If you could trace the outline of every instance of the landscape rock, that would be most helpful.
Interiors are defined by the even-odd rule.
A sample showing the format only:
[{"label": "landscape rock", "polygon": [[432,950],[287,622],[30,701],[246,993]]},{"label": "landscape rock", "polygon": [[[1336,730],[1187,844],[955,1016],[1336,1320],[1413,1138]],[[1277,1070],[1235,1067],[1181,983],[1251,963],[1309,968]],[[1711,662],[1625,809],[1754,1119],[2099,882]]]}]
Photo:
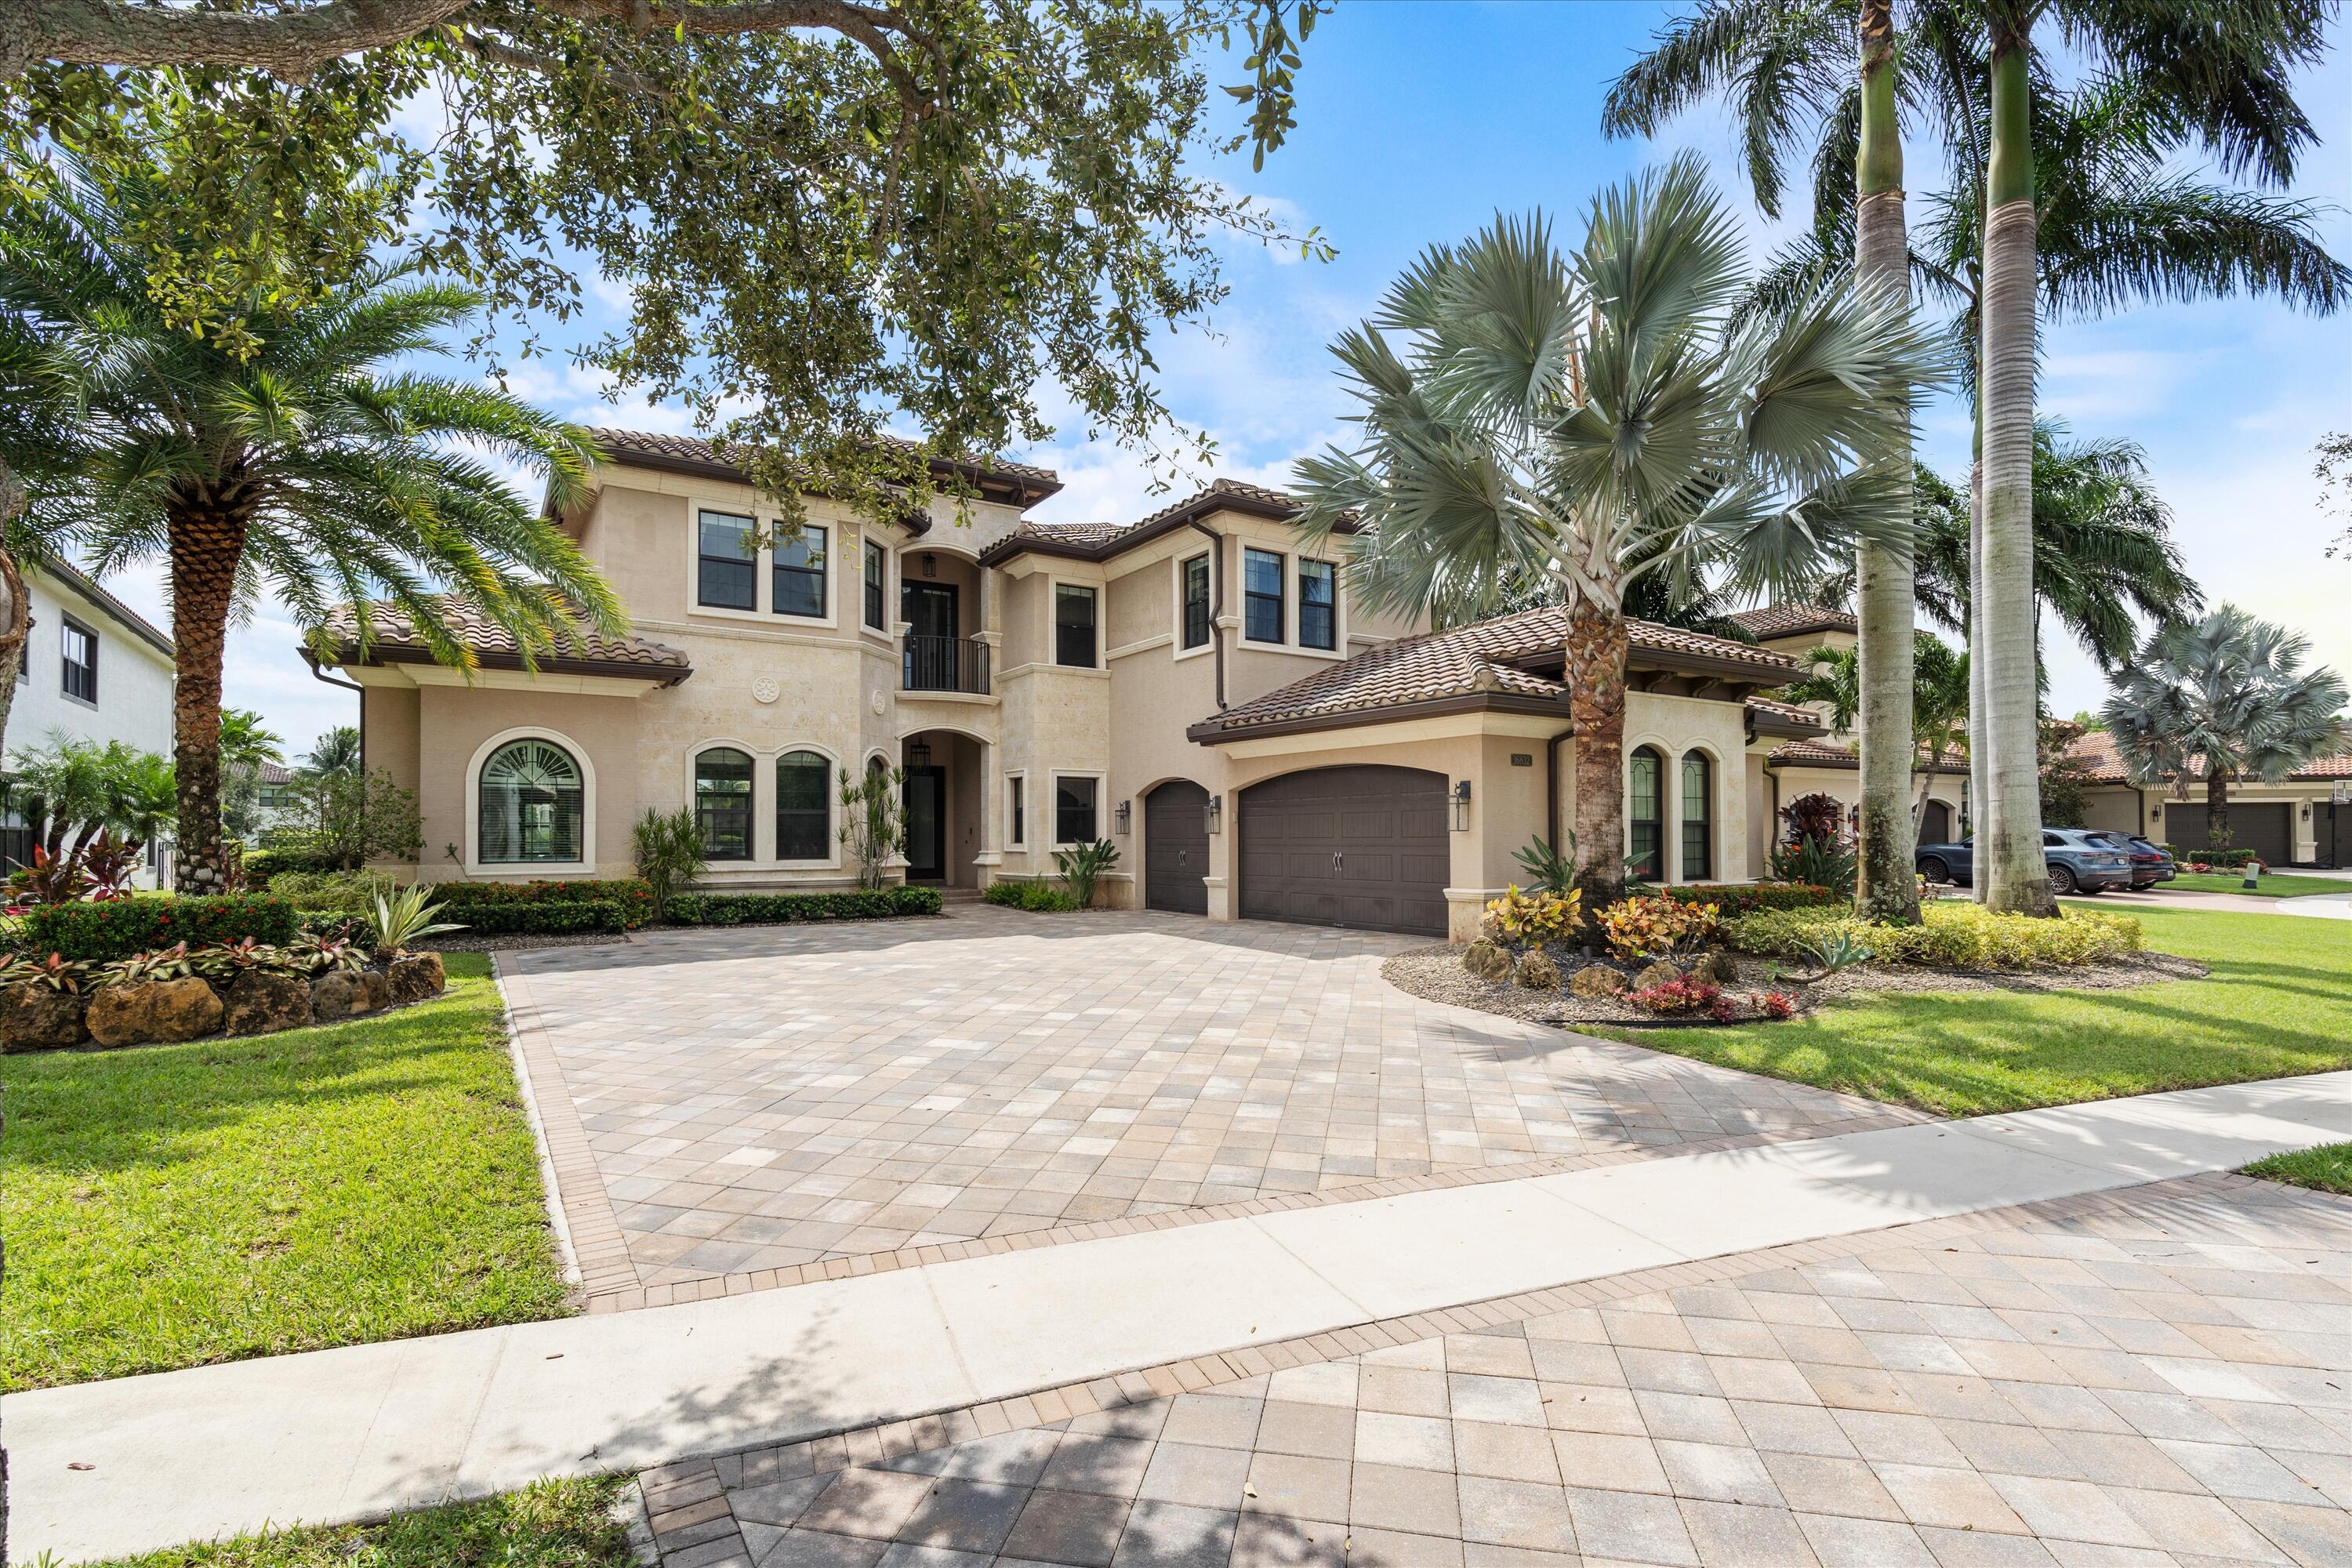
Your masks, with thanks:
[{"label": "landscape rock", "polygon": [[193,977],[106,986],[92,994],[84,1020],[92,1041],[107,1048],[149,1043],[184,1041],[219,1032],[225,1012],[223,1003],[204,980]]},{"label": "landscape rock", "polygon": [[370,968],[354,976],[365,1000],[352,1007],[355,1013],[376,1011],[390,1005],[394,999],[391,984],[385,972]]},{"label": "landscape rock", "polygon": [[339,1021],[368,1009],[365,994],[353,974],[337,970],[310,982],[313,1021],[321,1024]]},{"label": "landscape rock", "polygon": [[1465,971],[1476,978],[1496,983],[1508,982],[1514,968],[1511,953],[1492,942],[1482,938],[1470,943],[1464,952],[1463,964]]},{"label": "landscape rock", "polygon": [[1560,983],[1560,973],[1555,963],[1538,949],[1528,952],[1519,958],[1513,977],[1516,984],[1526,989],[1547,991],[1557,989]]},{"label": "landscape rock", "polygon": [[1608,964],[1596,963],[1580,967],[1571,978],[1568,987],[1570,994],[1581,997],[1593,998],[1615,995],[1628,989],[1629,982],[1622,973]]},{"label": "landscape rock", "polygon": [[1720,984],[1737,984],[1738,978],[1738,966],[1731,954],[1724,951],[1714,951],[1704,954],[1691,964],[1690,973],[1692,977],[1709,981]]},{"label": "landscape rock", "polygon": [[84,1016],[87,999],[80,994],[57,990],[46,984],[15,984],[0,992],[0,1050],[12,1052],[74,1046],[87,1038]]},{"label": "landscape rock", "polygon": [[421,1001],[441,994],[446,988],[446,981],[443,960],[437,952],[421,952],[404,955],[394,960],[386,972],[393,1001],[399,1003]]},{"label": "landscape rock", "polygon": [[1669,984],[1684,978],[1683,971],[1670,962],[1660,960],[1652,963],[1638,973],[1633,980],[1633,988],[1645,990],[1654,986]]},{"label": "landscape rock", "polygon": [[299,975],[248,970],[237,975],[225,991],[225,1032],[233,1036],[257,1035],[308,1025],[313,1016],[310,982]]}]

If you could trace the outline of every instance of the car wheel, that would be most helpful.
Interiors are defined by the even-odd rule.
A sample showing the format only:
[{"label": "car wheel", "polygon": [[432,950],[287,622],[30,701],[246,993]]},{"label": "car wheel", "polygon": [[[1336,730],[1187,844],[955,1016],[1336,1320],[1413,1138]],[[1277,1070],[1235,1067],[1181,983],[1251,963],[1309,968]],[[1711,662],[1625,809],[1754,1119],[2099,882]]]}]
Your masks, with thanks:
[{"label": "car wheel", "polygon": [[2154,880],[2148,881],[2135,881],[2130,886],[2132,890],[2137,892],[2147,890],[2157,885]]},{"label": "car wheel", "polygon": [[2053,893],[2060,896],[2074,895],[2078,889],[2077,879],[2070,868],[2063,865],[2052,865],[2049,868],[2049,877]]},{"label": "car wheel", "polygon": [[1952,879],[1948,867],[1941,858],[1932,856],[1922,858],[1918,863],[1918,871],[1931,884],[1949,883]]}]

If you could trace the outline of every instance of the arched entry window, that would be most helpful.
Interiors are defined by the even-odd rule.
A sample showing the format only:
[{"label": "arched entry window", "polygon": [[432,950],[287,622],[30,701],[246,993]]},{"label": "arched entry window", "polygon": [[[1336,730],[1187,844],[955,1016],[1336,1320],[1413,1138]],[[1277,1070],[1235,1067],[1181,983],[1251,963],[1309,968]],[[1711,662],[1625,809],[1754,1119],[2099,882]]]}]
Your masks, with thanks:
[{"label": "arched entry window", "polygon": [[1685,881],[1704,881],[1712,879],[1712,761],[1701,751],[1687,752],[1682,760],[1681,819],[1681,879]]},{"label": "arched entry window", "polygon": [[711,860],[747,860],[752,858],[751,825],[752,763],[748,753],[721,746],[703,752],[696,758],[694,787],[696,815],[703,836],[706,856]]},{"label": "arched entry window", "polygon": [[518,740],[501,747],[483,763],[478,780],[478,858],[481,864],[577,863],[583,856],[584,795],[582,768],[568,751],[550,740],[533,737]]},{"label": "arched entry window", "polygon": [[776,761],[776,855],[780,860],[818,860],[829,858],[832,842],[830,767],[826,759],[817,752],[803,750],[783,753]]},{"label": "arched entry window", "polygon": [[1663,756],[1651,747],[1638,748],[1630,757],[1627,809],[1632,856],[1631,874],[1648,881],[1663,880]]}]

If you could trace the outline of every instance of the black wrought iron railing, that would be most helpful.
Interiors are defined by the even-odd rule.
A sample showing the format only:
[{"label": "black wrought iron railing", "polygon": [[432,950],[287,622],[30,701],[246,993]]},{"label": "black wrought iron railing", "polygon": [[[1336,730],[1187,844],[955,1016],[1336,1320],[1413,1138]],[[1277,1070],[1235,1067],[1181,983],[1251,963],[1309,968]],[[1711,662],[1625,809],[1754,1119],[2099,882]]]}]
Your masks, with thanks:
[{"label": "black wrought iron railing", "polygon": [[943,691],[984,695],[990,690],[989,646],[975,639],[908,634],[903,639],[902,689],[908,691]]}]

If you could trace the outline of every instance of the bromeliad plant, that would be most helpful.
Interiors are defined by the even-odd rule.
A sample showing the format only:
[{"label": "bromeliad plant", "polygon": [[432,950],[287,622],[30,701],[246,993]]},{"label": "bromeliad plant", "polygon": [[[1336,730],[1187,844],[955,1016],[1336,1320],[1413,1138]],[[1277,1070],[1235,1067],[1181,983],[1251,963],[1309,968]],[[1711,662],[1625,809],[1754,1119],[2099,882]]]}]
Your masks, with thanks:
[{"label": "bromeliad plant", "polygon": [[0,989],[26,984],[39,984],[59,993],[74,994],[81,991],[89,983],[93,965],[85,961],[69,961],[54,952],[37,960],[22,953],[9,955],[0,962]]},{"label": "bromeliad plant", "polygon": [[1118,861],[1121,853],[1108,839],[1097,841],[1055,852],[1055,861],[1077,908],[1083,910],[1091,907],[1097,883]]},{"label": "bromeliad plant", "polygon": [[467,929],[462,923],[436,921],[443,906],[438,902],[430,901],[424,887],[413,885],[388,895],[379,895],[364,916],[372,948],[379,955],[388,959],[404,955],[409,943],[427,936]]},{"label": "bromeliad plant", "polygon": [[191,963],[186,942],[180,942],[167,948],[138,953],[108,965],[99,971],[95,984],[100,986],[123,985],[187,978],[195,972]]},{"label": "bromeliad plant", "polygon": [[366,953],[349,938],[322,936],[304,931],[285,949],[286,955],[294,971],[316,978],[337,973],[357,973],[369,967]]},{"label": "bromeliad plant", "polygon": [[1612,952],[1625,962],[1664,958],[1696,949],[1717,930],[1720,909],[1713,903],[1695,904],[1663,896],[1626,898],[1600,911],[1599,923]]},{"label": "bromeliad plant", "polygon": [[1571,888],[1563,894],[1541,890],[1525,894],[1514,884],[1502,896],[1486,904],[1485,915],[1486,935],[1508,945],[1539,949],[1556,942],[1572,941],[1581,928],[1581,893]]}]

